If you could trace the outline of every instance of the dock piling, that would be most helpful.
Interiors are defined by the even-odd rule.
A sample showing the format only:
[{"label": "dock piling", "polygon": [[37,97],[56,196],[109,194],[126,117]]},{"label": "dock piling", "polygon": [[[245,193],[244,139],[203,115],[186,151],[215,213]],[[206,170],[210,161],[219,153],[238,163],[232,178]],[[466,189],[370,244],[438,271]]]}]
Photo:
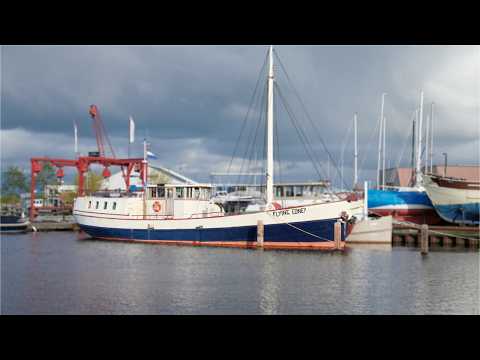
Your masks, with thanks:
[{"label": "dock piling", "polygon": [[337,250],[341,248],[341,223],[340,221],[336,221],[334,225],[334,237],[335,249],[337,249]]},{"label": "dock piling", "polygon": [[428,254],[429,248],[428,239],[429,233],[428,226],[427,224],[423,224],[421,227],[420,233],[421,253],[423,255],[424,255]]},{"label": "dock piling", "polygon": [[258,220],[257,223],[257,247],[263,248],[264,242],[264,225],[262,220]]}]

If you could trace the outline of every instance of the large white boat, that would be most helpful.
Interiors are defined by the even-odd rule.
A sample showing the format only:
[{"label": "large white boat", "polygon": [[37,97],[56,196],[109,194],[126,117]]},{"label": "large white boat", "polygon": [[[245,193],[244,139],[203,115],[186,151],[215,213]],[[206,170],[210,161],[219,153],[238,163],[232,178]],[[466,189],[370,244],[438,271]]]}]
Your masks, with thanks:
[{"label": "large white boat", "polygon": [[[258,211],[238,214],[227,214],[211,200],[212,185],[208,184],[177,185],[161,184],[147,184],[147,170],[143,171],[143,187],[141,191],[76,197],[73,213],[80,228],[92,237],[103,239],[179,244],[235,246],[253,246],[257,239],[257,224],[262,221],[264,228],[263,247],[302,248],[331,248],[334,237],[334,224],[341,221],[342,227],[342,247],[347,236],[347,221],[363,207],[363,200],[352,201],[339,199],[335,201],[305,204],[297,206],[283,207],[274,201],[273,175],[274,171],[273,151],[274,115],[273,97],[274,85],[273,48],[270,46],[267,82],[267,107],[266,180],[265,201]],[[144,169],[147,169],[146,145],[144,147]]]}]

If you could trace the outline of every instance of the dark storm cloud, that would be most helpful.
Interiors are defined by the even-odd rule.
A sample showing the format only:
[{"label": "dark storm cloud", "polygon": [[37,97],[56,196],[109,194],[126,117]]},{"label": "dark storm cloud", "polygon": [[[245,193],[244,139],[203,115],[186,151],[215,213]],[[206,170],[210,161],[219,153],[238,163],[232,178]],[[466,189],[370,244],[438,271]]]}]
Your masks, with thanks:
[{"label": "dark storm cloud", "polygon": [[[137,126],[137,141],[147,134],[164,165],[207,179],[209,171],[224,171],[230,160],[267,48],[263,46],[7,46],[2,48],[2,163],[23,162],[39,152],[54,155],[57,150],[72,148],[72,120],[78,120],[84,152],[95,146],[87,107],[94,102],[99,106],[103,119],[117,151],[126,154],[129,114],[134,116]],[[367,177],[376,166],[376,137],[372,135],[379,117],[381,92],[388,92],[386,108],[389,163],[396,164],[409,134],[411,115],[418,103],[420,87],[424,89],[426,109],[431,101],[436,102],[436,121],[435,144],[438,154],[448,150],[450,159],[459,163],[478,163],[479,124],[478,113],[479,47],[346,46],[277,46],[277,51],[322,137],[338,163],[343,147],[345,168],[351,166],[353,136],[345,137],[355,111],[359,114],[360,156]],[[282,160],[288,163],[284,170],[296,176],[303,172],[309,178],[315,174],[297,134],[280,106],[279,131]],[[302,109],[277,64],[278,83],[315,148],[315,157],[324,164],[327,160],[317,134],[302,115]],[[248,139],[244,137],[237,156],[243,156]],[[20,146],[11,146],[14,141],[28,141]],[[255,126],[256,117],[252,116],[248,126]],[[44,143],[49,139],[57,139],[55,144]]]}]

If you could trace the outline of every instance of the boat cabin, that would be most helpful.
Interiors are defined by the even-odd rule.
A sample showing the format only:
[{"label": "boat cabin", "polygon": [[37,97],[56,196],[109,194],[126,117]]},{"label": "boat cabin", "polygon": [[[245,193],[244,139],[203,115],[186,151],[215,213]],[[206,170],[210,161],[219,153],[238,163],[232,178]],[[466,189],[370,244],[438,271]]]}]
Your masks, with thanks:
[{"label": "boat cabin", "polygon": [[167,184],[147,185],[145,195],[142,188],[135,192],[115,191],[101,191],[91,196],[81,197],[77,198],[78,208],[90,213],[100,212],[115,215],[139,217],[170,218],[185,218],[219,216],[223,213],[222,209],[211,201],[212,186],[208,184],[197,184]]}]

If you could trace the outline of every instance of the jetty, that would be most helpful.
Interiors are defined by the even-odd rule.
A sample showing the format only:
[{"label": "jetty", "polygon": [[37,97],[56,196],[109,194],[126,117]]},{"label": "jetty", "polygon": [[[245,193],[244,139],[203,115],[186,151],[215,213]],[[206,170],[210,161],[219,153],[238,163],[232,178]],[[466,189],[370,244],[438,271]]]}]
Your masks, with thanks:
[{"label": "jetty", "polygon": [[460,246],[479,249],[480,245],[480,228],[471,226],[437,226],[419,225],[411,223],[397,223],[393,224],[392,245],[404,245],[421,246],[424,253],[428,252],[428,246],[434,245],[451,246]]}]

